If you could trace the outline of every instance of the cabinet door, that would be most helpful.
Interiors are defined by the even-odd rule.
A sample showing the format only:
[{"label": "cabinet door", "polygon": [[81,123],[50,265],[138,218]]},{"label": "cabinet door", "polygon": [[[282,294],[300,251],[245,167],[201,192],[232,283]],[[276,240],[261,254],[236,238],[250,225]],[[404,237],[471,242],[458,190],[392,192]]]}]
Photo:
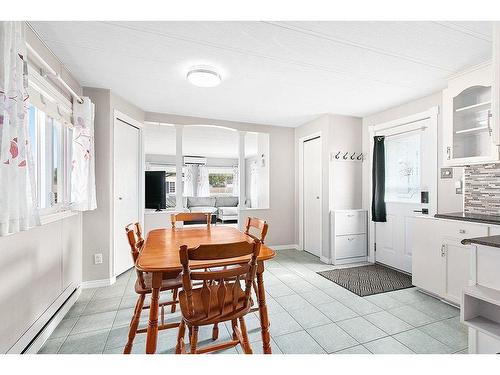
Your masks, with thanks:
[{"label": "cabinet door", "polygon": [[471,254],[472,250],[471,246],[464,246],[458,241],[445,240],[443,244],[446,255],[446,285],[445,298],[450,301],[460,305],[461,301],[461,296],[463,288],[469,285],[470,275]]},{"label": "cabinet door", "polygon": [[492,137],[492,74],[490,65],[480,68],[449,82],[449,88],[443,92],[443,116],[444,160],[447,165],[460,165],[498,160],[498,152]]},{"label": "cabinet door", "polygon": [[445,259],[441,252],[441,244],[440,237],[434,234],[440,233],[439,227],[441,222],[438,220],[423,218],[413,218],[410,222],[412,232],[413,230],[412,269],[412,284],[424,290],[440,296],[444,294],[444,289],[445,282],[444,277],[445,271]]}]

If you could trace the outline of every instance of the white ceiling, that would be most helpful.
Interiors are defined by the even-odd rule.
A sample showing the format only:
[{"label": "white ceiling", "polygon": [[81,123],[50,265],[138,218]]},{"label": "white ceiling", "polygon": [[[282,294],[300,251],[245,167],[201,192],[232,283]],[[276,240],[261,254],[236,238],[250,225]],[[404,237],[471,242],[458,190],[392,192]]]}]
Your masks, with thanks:
[{"label": "white ceiling", "polygon": [[[183,155],[210,157],[211,158],[238,158],[238,132],[218,127],[202,125],[198,126],[183,126]],[[144,129],[144,145],[146,154],[169,155],[176,155],[176,131],[174,125],[156,124],[151,124],[147,123]],[[245,158],[257,155],[257,133],[247,132],[245,136]]]},{"label": "white ceiling", "polygon": [[[300,22],[30,22],[49,47],[84,86],[108,88],[147,111],[285,126],[297,126],[324,113],[365,116],[434,92],[443,88],[449,75],[489,59],[491,55],[491,24],[487,22]],[[222,84],[215,88],[197,88],[188,83],[185,77],[188,67],[205,63],[217,67],[223,78]]]}]

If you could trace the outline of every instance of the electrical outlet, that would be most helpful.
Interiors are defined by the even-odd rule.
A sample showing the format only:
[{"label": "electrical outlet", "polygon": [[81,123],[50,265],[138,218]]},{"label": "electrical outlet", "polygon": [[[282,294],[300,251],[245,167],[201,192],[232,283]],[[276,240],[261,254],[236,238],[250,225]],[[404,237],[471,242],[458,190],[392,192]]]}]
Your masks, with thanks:
[{"label": "electrical outlet", "polygon": [[94,264],[102,264],[103,262],[103,257],[102,253],[97,253],[95,254],[94,255]]}]

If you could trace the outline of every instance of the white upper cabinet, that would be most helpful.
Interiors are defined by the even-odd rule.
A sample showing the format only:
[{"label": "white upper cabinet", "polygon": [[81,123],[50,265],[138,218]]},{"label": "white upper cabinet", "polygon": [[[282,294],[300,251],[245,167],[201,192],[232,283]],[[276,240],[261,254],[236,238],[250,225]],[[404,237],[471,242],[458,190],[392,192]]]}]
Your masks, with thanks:
[{"label": "white upper cabinet", "polygon": [[449,81],[448,88],[443,91],[443,160],[445,165],[453,165],[458,166],[479,163],[495,162],[499,160],[499,153],[494,134],[497,134],[495,113],[493,113],[493,101],[492,97],[494,84],[492,64],[485,64],[458,76]]},{"label": "white upper cabinet", "polygon": [[500,131],[500,22],[494,22],[492,40],[492,61],[469,70],[452,78],[448,83],[448,88],[443,91],[443,164],[449,166],[458,166],[499,161]]}]

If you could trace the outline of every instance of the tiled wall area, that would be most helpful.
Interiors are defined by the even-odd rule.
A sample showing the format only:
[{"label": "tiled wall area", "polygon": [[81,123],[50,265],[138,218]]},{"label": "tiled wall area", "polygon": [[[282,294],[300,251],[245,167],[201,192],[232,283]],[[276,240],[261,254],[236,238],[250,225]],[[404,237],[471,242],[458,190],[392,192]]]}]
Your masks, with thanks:
[{"label": "tiled wall area", "polygon": [[464,170],[464,177],[465,181],[464,190],[464,208],[465,212],[485,214],[500,215],[500,164],[485,164],[483,165],[467,166]]}]

